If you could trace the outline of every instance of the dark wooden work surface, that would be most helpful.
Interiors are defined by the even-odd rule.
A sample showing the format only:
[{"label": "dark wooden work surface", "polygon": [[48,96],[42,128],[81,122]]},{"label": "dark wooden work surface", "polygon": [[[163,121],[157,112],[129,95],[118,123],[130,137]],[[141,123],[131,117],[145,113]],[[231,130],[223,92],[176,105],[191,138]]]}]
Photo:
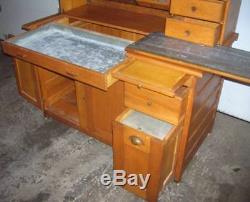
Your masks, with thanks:
[{"label": "dark wooden work surface", "polygon": [[168,37],[167,37],[160,33],[153,33],[133,44],[129,45],[127,49],[129,51],[135,51],[148,53],[151,55],[155,55],[164,59],[170,59],[172,62],[185,63],[192,68],[195,68],[203,71],[208,72],[222,76],[231,79],[236,80],[247,83],[250,83],[250,52],[245,51],[228,47],[218,46],[214,47],[210,47],[199,45],[192,43]]}]

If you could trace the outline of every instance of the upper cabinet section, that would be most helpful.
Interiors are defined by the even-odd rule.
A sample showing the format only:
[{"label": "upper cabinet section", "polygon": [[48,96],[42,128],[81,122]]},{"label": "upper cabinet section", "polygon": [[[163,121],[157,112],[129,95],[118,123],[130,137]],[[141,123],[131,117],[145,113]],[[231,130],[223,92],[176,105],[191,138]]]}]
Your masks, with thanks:
[{"label": "upper cabinet section", "polygon": [[[240,8],[241,0],[171,0],[170,12],[172,16],[167,22],[166,27],[166,35],[180,39],[197,43],[210,46],[214,46],[217,44],[222,45],[231,46],[234,41],[237,40],[238,35],[235,32]],[[179,20],[182,18],[184,20]]]},{"label": "upper cabinet section", "polygon": [[52,22],[66,24],[101,33],[122,38],[127,40],[136,41],[144,37],[153,32],[161,32],[168,36],[179,39],[212,47],[218,45],[231,46],[234,41],[239,37],[235,32],[241,3],[241,0],[60,0],[61,12],[59,15],[53,16],[23,26],[24,29],[29,30],[34,29],[42,25]]}]

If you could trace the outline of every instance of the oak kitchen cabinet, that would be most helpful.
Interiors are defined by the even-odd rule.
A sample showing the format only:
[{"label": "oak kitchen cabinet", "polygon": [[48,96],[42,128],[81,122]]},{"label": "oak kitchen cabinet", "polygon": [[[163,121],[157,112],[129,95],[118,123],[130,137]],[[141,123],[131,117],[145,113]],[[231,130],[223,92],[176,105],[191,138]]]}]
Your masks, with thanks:
[{"label": "oak kitchen cabinet", "polygon": [[[125,4],[120,2],[100,0],[83,1],[77,0],[61,0],[61,13],[23,25],[23,29],[29,31],[24,34],[3,42],[4,51],[15,58],[17,78],[21,95],[28,99],[43,110],[45,114],[61,121],[86,133],[107,144],[112,145],[114,154],[114,169],[123,169],[130,173],[150,173],[152,177],[147,188],[143,191],[135,187],[125,186],[125,188],[150,201],[156,201],[161,188],[171,179],[181,180],[182,173],[205,138],[212,129],[224,77],[242,82],[250,83],[249,62],[249,53],[232,49],[221,45],[230,46],[237,38],[235,31],[240,2],[231,0],[223,1],[192,0],[188,1],[139,1],[135,6],[132,2]],[[216,15],[210,16],[211,8],[214,8]],[[159,133],[158,127],[162,129]]]}]

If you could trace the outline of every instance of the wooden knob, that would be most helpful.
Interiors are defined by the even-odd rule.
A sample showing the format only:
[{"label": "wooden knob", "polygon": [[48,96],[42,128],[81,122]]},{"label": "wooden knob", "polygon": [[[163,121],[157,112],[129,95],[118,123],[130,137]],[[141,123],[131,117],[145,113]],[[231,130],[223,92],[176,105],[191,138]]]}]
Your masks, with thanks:
[{"label": "wooden knob", "polygon": [[197,7],[196,6],[192,6],[191,8],[192,12],[196,12],[197,11]]},{"label": "wooden knob", "polygon": [[152,106],[153,102],[152,104],[152,101],[148,100],[147,102],[147,106]]},{"label": "wooden knob", "polygon": [[137,84],[137,88],[140,89],[143,87],[140,83],[138,86]]},{"label": "wooden knob", "polygon": [[136,146],[140,145],[143,145],[143,142],[139,137],[135,136],[130,136],[129,138],[131,142],[133,145],[138,145]]},{"label": "wooden knob", "polygon": [[189,37],[191,34],[192,33],[188,30],[187,30],[184,32],[186,37]]},{"label": "wooden knob", "polygon": [[77,75],[70,72],[66,72],[67,75],[74,78],[78,76]]}]

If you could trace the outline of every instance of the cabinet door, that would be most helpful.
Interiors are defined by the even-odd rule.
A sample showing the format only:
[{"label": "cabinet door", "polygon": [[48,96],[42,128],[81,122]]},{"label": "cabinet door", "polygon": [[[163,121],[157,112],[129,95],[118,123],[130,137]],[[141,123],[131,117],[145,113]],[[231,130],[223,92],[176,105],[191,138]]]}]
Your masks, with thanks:
[{"label": "cabinet door", "polygon": [[120,81],[114,84],[106,91],[91,87],[88,89],[87,96],[87,102],[89,102],[90,126],[91,127],[96,138],[102,141],[107,144],[112,145],[112,124],[115,119],[124,109],[124,87],[123,83]]},{"label": "cabinet door", "polygon": [[107,144],[112,145],[112,123],[115,119],[124,109],[124,88],[123,83],[120,81],[114,84],[106,91],[87,85],[80,82],[75,82],[76,86],[76,92],[78,109],[80,122],[80,126],[82,131],[86,132],[97,139]]},{"label": "cabinet door", "polygon": [[38,82],[38,77],[35,66],[31,64],[18,59],[15,59],[15,63],[16,77],[19,90],[19,93],[29,101],[39,108],[42,106],[40,97],[40,90]]}]

